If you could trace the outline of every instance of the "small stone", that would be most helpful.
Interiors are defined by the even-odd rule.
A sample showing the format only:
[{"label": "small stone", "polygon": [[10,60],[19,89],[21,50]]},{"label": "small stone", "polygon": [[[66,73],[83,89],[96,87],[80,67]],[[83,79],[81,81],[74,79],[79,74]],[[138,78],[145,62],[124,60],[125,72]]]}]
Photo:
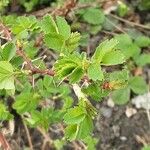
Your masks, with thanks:
[{"label": "small stone", "polygon": [[117,125],[113,125],[113,127],[112,128],[115,136],[118,137],[120,136],[120,127]]},{"label": "small stone", "polygon": [[102,115],[107,118],[110,118],[112,114],[112,109],[111,108],[103,107],[102,106],[101,111]]},{"label": "small stone", "polygon": [[122,141],[126,141],[127,139],[127,137],[123,136],[121,136],[120,139]]},{"label": "small stone", "polygon": [[132,99],[132,103],[137,107],[135,108],[143,108],[149,110],[150,110],[150,92],[148,93],[147,93],[143,95],[136,96],[136,97]]},{"label": "small stone", "polygon": [[129,118],[138,112],[137,111],[136,109],[127,107],[125,113],[128,118]]},{"label": "small stone", "polygon": [[113,100],[112,99],[112,98],[109,98],[107,101],[107,106],[111,107],[112,109],[115,105]]}]

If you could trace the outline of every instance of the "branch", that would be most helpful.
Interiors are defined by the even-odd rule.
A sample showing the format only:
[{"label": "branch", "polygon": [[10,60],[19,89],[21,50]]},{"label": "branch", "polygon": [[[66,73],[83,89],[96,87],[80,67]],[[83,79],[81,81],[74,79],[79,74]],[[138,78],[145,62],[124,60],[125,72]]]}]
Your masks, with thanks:
[{"label": "branch", "polygon": [[115,15],[111,14],[109,14],[110,16],[114,18],[127,24],[131,26],[134,26],[142,28],[148,30],[150,30],[150,27],[148,26],[147,26],[133,22],[129,21]]},{"label": "branch", "polygon": [[27,137],[30,149],[30,150],[34,150],[33,147],[33,146],[30,134],[29,130],[24,121],[23,122],[23,126],[24,126]]},{"label": "branch", "polygon": [[[16,55],[17,55],[23,58],[23,59],[26,63],[27,68],[29,69],[32,75],[34,74],[38,74],[45,75],[54,76],[54,74],[55,74],[53,70],[51,69],[42,70],[38,68],[34,65],[33,65],[31,60],[29,60],[31,59],[27,57],[25,53],[22,49],[22,47],[18,44],[16,43],[17,50],[16,51]],[[3,37],[1,37],[8,41],[12,41],[12,35],[8,27],[7,27],[2,23],[0,23],[0,32],[3,33]],[[38,44],[36,43],[35,43],[36,45],[35,46]]]},{"label": "branch", "polygon": [[51,13],[51,15],[57,16],[55,15],[63,16],[67,16],[69,12],[73,10],[75,7],[77,3],[77,0],[67,0],[64,4],[64,5],[58,8],[54,9],[50,7],[48,7],[46,8],[32,13],[32,15],[35,15],[37,17],[41,17],[45,15],[46,14]]},{"label": "branch", "polygon": [[3,24],[4,23],[0,23],[0,34],[4,36],[0,36],[2,38],[8,41],[11,41],[12,40],[11,33],[9,30],[10,29]]},{"label": "branch", "polygon": [[17,55],[23,58],[23,60],[28,64],[26,64],[28,69],[29,69],[32,75],[34,74],[38,74],[45,75],[54,76],[55,72],[51,69],[42,70],[33,65],[31,60],[27,57],[23,50],[19,49],[21,50],[17,50],[16,53]]},{"label": "branch", "polygon": [[0,148],[2,144],[3,149],[6,150],[11,150],[11,149],[6,139],[2,133],[0,131]]}]

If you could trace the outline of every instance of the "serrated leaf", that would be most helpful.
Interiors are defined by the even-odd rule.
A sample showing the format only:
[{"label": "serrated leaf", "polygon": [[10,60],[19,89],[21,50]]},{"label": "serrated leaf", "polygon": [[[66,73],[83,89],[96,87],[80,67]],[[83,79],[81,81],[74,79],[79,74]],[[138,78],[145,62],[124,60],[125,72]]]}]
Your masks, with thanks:
[{"label": "serrated leaf", "polygon": [[16,52],[16,48],[14,44],[12,43],[7,43],[4,47],[2,51],[1,55],[3,59],[3,60],[8,61],[9,61],[14,57]]},{"label": "serrated leaf", "polygon": [[92,84],[90,84],[87,88],[83,88],[82,91],[88,95],[93,99],[97,101],[101,101],[102,99],[102,97],[104,97],[108,95],[108,92],[104,90],[102,90],[98,84],[94,83]]},{"label": "serrated leaf", "polygon": [[66,114],[65,114],[63,118],[65,123],[68,124],[77,124],[81,122],[81,120],[82,122],[85,117],[85,113],[84,109],[81,108],[76,106],[76,107],[69,109],[68,110]]},{"label": "serrated leaf", "polygon": [[76,139],[77,133],[77,129],[78,131],[77,126],[76,124],[73,125],[68,125],[65,129],[65,137],[69,140],[71,141]]},{"label": "serrated leaf", "polygon": [[27,31],[30,30],[32,31],[33,30],[39,27],[35,25],[37,25],[37,21],[35,17],[36,16],[31,16],[27,17],[25,16],[21,16],[17,18],[14,22],[12,28],[12,32],[17,35],[20,34],[24,33],[24,31],[26,35],[27,33]]},{"label": "serrated leaf", "polygon": [[49,88],[53,80],[53,78],[47,75],[45,75],[43,81],[43,85],[46,87],[44,88]]},{"label": "serrated leaf", "polygon": [[140,150],[150,150],[150,145],[146,145]]},{"label": "serrated leaf", "polygon": [[125,104],[129,101],[130,97],[130,88],[123,88],[125,89],[120,89],[113,92],[112,93],[112,98],[115,104],[121,105]]},{"label": "serrated leaf", "polygon": [[13,117],[7,109],[7,107],[2,103],[0,103],[0,121],[3,121],[11,119]]},{"label": "serrated leaf", "polygon": [[58,35],[58,29],[56,24],[52,16],[48,15],[44,16],[40,23],[40,26],[42,30],[43,30],[45,34],[51,33],[55,33],[56,34],[57,33]]},{"label": "serrated leaf", "polygon": [[138,56],[135,58],[135,60],[136,64],[142,67],[146,65],[150,64],[150,54],[142,54]]},{"label": "serrated leaf", "polygon": [[117,34],[119,35],[115,35],[114,38],[119,42],[117,46],[120,50],[121,49],[127,45],[128,45],[132,44],[132,40],[130,36],[127,34]]},{"label": "serrated leaf", "polygon": [[91,136],[87,136],[83,141],[87,144],[87,150],[96,150],[96,145],[98,141],[98,139]]},{"label": "serrated leaf", "polygon": [[133,91],[134,93],[139,94],[143,94],[147,92],[148,92],[148,87],[145,81],[142,77],[138,76],[137,76],[130,78],[129,83],[130,87]]},{"label": "serrated leaf", "polygon": [[13,90],[15,89],[14,82],[14,74],[13,70],[14,70],[12,66],[9,62],[5,61],[0,61],[0,89]]},{"label": "serrated leaf", "polygon": [[38,94],[34,93],[36,94],[32,93],[21,93],[20,95],[16,97],[15,103],[13,104],[13,108],[20,114],[22,114],[26,112],[29,112],[35,109],[37,106],[40,99],[38,98],[40,98]]},{"label": "serrated leaf", "polygon": [[99,45],[96,49],[96,50],[93,56],[92,57],[92,61],[95,61],[99,63],[103,60],[102,59],[105,55],[107,53],[115,49],[115,48],[118,43],[118,41],[114,39],[110,39],[112,40],[106,40]]},{"label": "serrated leaf", "polygon": [[79,127],[78,134],[77,135],[77,139],[83,139],[90,135],[91,131],[92,133],[93,127],[93,122],[91,117],[87,115],[82,122],[78,125]]},{"label": "serrated leaf", "polygon": [[81,38],[80,34],[78,32],[74,32],[73,34],[72,32],[68,40],[65,41],[65,45],[64,48],[67,52],[71,53],[72,52],[78,47],[80,38]]},{"label": "serrated leaf", "polygon": [[[63,80],[66,76],[67,77],[72,74],[74,70],[76,73],[75,69],[79,67],[79,68],[83,68],[82,67],[81,65],[83,60],[82,61],[82,57],[81,55],[77,53],[72,53],[74,54],[65,55],[59,59],[58,60],[54,65],[54,69],[57,77],[58,76],[61,80],[61,77]],[[75,82],[82,74],[75,76],[74,75],[74,73],[72,77],[73,77],[71,80],[73,79],[74,81]]]},{"label": "serrated leaf", "polygon": [[124,55],[120,52],[122,51],[117,50],[116,51],[112,51],[105,54],[104,57],[103,56],[101,63],[102,61],[102,65],[108,66],[112,65],[123,64],[121,63],[125,62]]},{"label": "serrated leaf", "polygon": [[115,71],[111,73],[109,73],[109,79],[110,81],[119,80],[123,80],[127,81],[129,78],[129,71],[125,69],[121,71]]},{"label": "serrated leaf", "polygon": [[64,36],[65,41],[67,39],[68,39],[71,33],[71,31],[70,27],[65,19],[61,17],[57,16],[56,18],[56,22],[58,29],[59,35],[60,33],[63,37]]},{"label": "serrated leaf", "polygon": [[46,45],[47,47],[48,45],[48,48],[55,50],[60,52],[63,46],[64,42],[64,37],[62,35],[55,33],[51,34],[50,32],[48,35],[47,33],[44,37],[44,41]]},{"label": "serrated leaf", "polygon": [[140,47],[146,47],[150,46],[150,38],[145,36],[139,36],[135,39],[135,43]]},{"label": "serrated leaf", "polygon": [[90,64],[87,71],[88,77],[94,81],[99,80],[103,80],[104,76],[100,66],[98,63],[94,63]]},{"label": "serrated leaf", "polygon": [[125,59],[129,59],[130,57],[134,57],[140,54],[141,51],[139,47],[134,43],[133,42],[130,36],[126,34],[119,34],[114,37],[117,41],[118,40],[119,43],[118,44],[116,47],[118,49],[122,52],[125,57]]},{"label": "serrated leaf", "polygon": [[91,8],[86,9],[83,15],[83,19],[87,22],[91,24],[98,25],[98,24],[102,24],[103,23],[105,19],[105,15],[104,14],[100,9],[94,8],[91,7]]},{"label": "serrated leaf", "polygon": [[80,67],[76,67],[70,75],[70,81],[68,81],[72,84],[80,81],[84,74],[84,73],[83,69],[79,66]]},{"label": "serrated leaf", "polygon": [[56,72],[56,77],[57,75],[60,79],[66,77],[71,74],[74,70],[76,66],[73,64],[66,64],[68,65],[63,67],[63,68]]},{"label": "serrated leaf", "polygon": [[131,57],[133,58],[139,55],[141,51],[141,50],[137,45],[133,43],[133,44],[128,45],[125,47],[121,49],[121,51],[127,60],[128,59]]}]

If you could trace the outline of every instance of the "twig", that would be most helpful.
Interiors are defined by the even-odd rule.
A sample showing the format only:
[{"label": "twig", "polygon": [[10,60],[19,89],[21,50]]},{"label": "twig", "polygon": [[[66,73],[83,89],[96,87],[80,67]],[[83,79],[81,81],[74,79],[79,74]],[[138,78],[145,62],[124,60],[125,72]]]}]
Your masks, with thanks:
[{"label": "twig", "polygon": [[144,146],[147,145],[146,141],[141,137],[139,135],[135,135],[135,137],[137,141],[138,142],[143,144]]},{"label": "twig", "polygon": [[150,128],[150,110],[148,109],[146,109],[147,119],[148,117],[149,126]]},{"label": "twig", "polygon": [[55,72],[51,69],[42,70],[33,65],[31,60],[27,57],[23,50],[19,49],[21,50],[17,50],[16,53],[17,55],[23,58],[23,59],[26,63],[27,67],[30,71],[32,75],[34,74],[38,74],[45,75],[54,76]]},{"label": "twig", "polygon": [[[24,61],[28,71],[29,71],[28,73],[32,75],[37,74],[44,75],[53,76],[55,75],[55,71],[52,69],[46,69],[44,70],[40,69],[33,64],[31,59],[28,57],[27,56],[23,50],[22,49],[22,45],[21,47],[20,43],[16,43],[16,49],[17,47],[16,54],[17,55],[23,58]],[[6,31],[6,38],[8,41],[12,41],[12,36],[10,32],[8,27],[7,27],[1,23],[2,29],[2,30],[5,34]],[[90,79],[85,75],[82,79],[82,81],[85,81],[90,82]],[[65,81],[69,79],[65,78]]]},{"label": "twig", "polygon": [[[43,145],[44,145],[45,145],[48,141],[50,148],[53,143],[53,140],[46,134],[44,130],[39,127],[37,127],[37,130],[42,134],[45,139]],[[44,146],[43,146],[43,147],[44,147]]]},{"label": "twig", "polygon": [[30,134],[28,128],[23,120],[23,126],[24,126],[27,137],[30,149],[30,150],[34,150],[33,147],[33,146]]},{"label": "twig", "polygon": [[3,149],[6,150],[11,150],[10,146],[3,134],[0,132],[0,148],[2,144]]},{"label": "twig", "polygon": [[63,16],[67,16],[70,11],[76,6],[77,0],[67,0],[64,4],[64,5],[58,8],[54,9],[53,9],[50,7],[48,7],[46,8],[32,13],[32,15],[34,15],[38,17],[41,17],[48,13],[52,13],[50,14],[55,16],[58,15]]},{"label": "twig", "polygon": [[147,26],[133,22],[129,21],[117,16],[112,14],[107,14],[110,16],[114,18],[127,24],[131,26],[134,26],[142,28],[148,30],[150,30],[150,27],[148,26]]},{"label": "twig", "polygon": [[107,18],[106,18],[108,22],[121,32],[125,34],[127,34],[125,31],[115,24]]},{"label": "twig", "polygon": [[103,30],[101,32],[106,34],[114,36],[118,34],[116,33]]},{"label": "twig", "polygon": [[0,34],[2,34],[4,35],[0,37],[9,41],[11,41],[12,40],[11,33],[9,30],[9,28],[3,25],[5,24],[1,23],[0,24]]}]

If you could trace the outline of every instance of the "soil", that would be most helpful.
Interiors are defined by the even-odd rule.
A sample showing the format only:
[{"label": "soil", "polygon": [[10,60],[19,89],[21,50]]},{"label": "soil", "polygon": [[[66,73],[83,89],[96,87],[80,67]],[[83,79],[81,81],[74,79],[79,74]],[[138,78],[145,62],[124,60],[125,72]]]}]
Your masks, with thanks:
[{"label": "soil", "polygon": [[147,117],[146,112],[145,112],[142,110],[138,110],[138,112],[134,115],[132,117],[128,118],[125,113],[127,107],[130,107],[130,104],[129,104],[125,106],[116,106],[113,108],[108,108],[104,101],[103,107],[106,109],[110,110],[112,113],[111,115],[107,117],[102,115],[99,116],[97,121],[96,123],[97,129],[95,132],[95,134],[100,140],[97,146],[97,149],[104,150],[141,150],[142,144],[135,138],[138,136],[139,136],[145,140],[150,140],[145,137],[150,137],[149,123]]}]

